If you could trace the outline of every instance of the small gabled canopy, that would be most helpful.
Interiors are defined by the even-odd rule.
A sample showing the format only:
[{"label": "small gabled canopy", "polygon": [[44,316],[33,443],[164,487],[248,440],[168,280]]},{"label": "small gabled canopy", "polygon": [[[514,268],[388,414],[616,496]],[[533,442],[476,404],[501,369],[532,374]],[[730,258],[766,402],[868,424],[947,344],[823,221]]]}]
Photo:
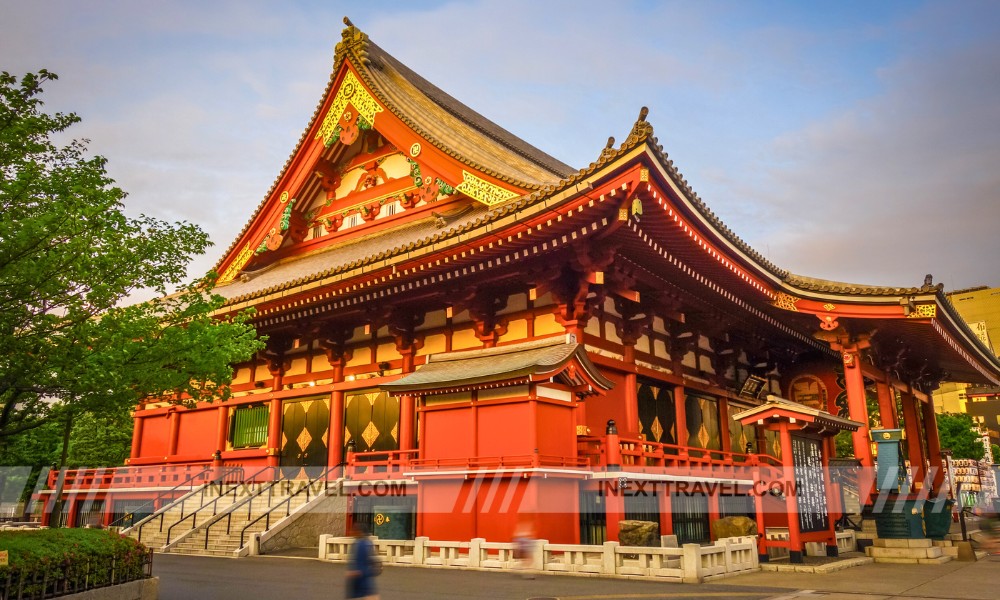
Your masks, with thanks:
[{"label": "small gabled canopy", "polygon": [[820,429],[834,433],[841,431],[855,431],[862,427],[862,423],[772,395],[768,395],[767,400],[764,404],[740,412],[733,415],[733,419],[740,422],[743,426],[757,424],[761,421],[771,420],[776,421],[784,420],[806,424],[807,428]]},{"label": "small gabled canopy", "polygon": [[446,353],[428,356],[427,363],[410,374],[390,383],[382,384],[382,388],[394,395],[417,393],[421,395],[428,393],[467,390],[552,380],[564,384],[585,395],[602,394],[614,384],[604,377],[588,358],[583,346],[576,341],[575,336],[568,335],[499,347]]}]

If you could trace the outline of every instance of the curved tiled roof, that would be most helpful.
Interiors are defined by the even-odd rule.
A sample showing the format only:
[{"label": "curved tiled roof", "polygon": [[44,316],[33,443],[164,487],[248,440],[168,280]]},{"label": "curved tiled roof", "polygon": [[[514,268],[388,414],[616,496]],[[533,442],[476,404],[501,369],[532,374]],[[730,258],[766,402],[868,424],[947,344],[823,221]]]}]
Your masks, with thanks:
[{"label": "curved tiled roof", "polygon": [[382,388],[398,394],[410,391],[423,391],[442,388],[475,386],[520,378],[553,377],[561,373],[571,360],[576,360],[598,387],[607,390],[615,385],[603,376],[590,361],[583,346],[572,339],[560,336],[511,345],[446,353],[428,356],[426,364],[420,367],[416,371],[390,383],[382,384]]},{"label": "curved tiled roof", "polygon": [[923,294],[935,294],[943,289],[942,284],[932,285],[926,283],[921,287],[907,287],[875,286],[834,281],[798,275],[789,273],[784,279],[785,283],[801,290],[824,293],[871,296],[909,296]]},{"label": "curved tiled roof", "polygon": [[478,170],[522,188],[532,190],[555,184],[574,173],[574,169],[522,140],[474,111],[424,79],[373,43],[346,18],[341,42],[337,44],[331,76],[308,123],[291,153],[251,217],[223,254],[217,266],[230,254],[249,229],[253,221],[275,191],[278,184],[306,141],[315,122],[323,116],[321,112],[345,60],[350,56],[361,77],[384,105],[406,124],[450,156]]}]

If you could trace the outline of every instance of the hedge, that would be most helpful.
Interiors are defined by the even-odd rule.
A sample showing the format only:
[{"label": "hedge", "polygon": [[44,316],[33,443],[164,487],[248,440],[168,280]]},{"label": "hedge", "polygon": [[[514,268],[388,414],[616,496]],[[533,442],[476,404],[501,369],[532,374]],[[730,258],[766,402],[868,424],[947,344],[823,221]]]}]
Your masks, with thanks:
[{"label": "hedge", "polygon": [[113,560],[123,572],[140,571],[146,551],[141,543],[112,531],[97,529],[60,528],[56,529],[21,530],[0,531],[0,550],[7,550],[9,563],[6,567],[0,566],[0,583],[19,572],[48,572],[52,578],[65,577],[66,570],[69,565],[91,565],[112,564]]}]

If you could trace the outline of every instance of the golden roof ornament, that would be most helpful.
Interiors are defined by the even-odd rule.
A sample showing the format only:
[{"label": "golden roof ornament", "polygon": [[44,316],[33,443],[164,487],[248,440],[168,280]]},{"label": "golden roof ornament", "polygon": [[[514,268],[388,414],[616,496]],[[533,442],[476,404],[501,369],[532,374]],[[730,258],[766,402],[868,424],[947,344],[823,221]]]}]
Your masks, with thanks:
[{"label": "golden roof ornament", "polygon": [[335,46],[335,64],[340,64],[341,60],[345,58],[348,53],[352,53],[367,67],[370,63],[370,59],[368,55],[367,47],[369,40],[369,36],[361,31],[353,24],[349,18],[345,16],[343,21],[346,26],[342,32],[342,41]]},{"label": "golden roof ornament", "polygon": [[625,145],[631,145],[645,138],[652,136],[653,132],[653,126],[645,121],[649,111],[645,106],[641,108],[640,113],[626,141]]},{"label": "golden roof ornament", "polygon": [[606,160],[612,156],[615,152],[614,147],[615,142],[615,138],[610,136],[605,147],[602,151],[600,155],[599,161],[602,162]]}]

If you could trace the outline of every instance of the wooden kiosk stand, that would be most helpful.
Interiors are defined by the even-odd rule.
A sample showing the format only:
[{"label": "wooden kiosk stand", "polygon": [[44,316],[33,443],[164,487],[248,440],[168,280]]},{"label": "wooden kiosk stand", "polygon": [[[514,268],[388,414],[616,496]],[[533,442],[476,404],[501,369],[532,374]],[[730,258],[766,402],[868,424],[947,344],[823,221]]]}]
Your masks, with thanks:
[{"label": "wooden kiosk stand", "polygon": [[759,533],[764,533],[766,504],[764,491],[783,499],[787,518],[788,540],[769,540],[763,535],[759,538],[758,549],[761,561],[768,561],[767,546],[784,547],[788,548],[790,563],[802,563],[805,544],[811,542],[825,542],[828,557],[837,555],[835,520],[830,516],[831,508],[838,506],[830,476],[829,463],[833,448],[833,437],[842,430],[855,431],[861,427],[860,423],[769,394],[766,403],[734,415],[734,419],[745,425],[752,425],[778,433],[780,442],[780,467],[761,464],[759,472],[760,476],[755,483],[755,501]]}]

